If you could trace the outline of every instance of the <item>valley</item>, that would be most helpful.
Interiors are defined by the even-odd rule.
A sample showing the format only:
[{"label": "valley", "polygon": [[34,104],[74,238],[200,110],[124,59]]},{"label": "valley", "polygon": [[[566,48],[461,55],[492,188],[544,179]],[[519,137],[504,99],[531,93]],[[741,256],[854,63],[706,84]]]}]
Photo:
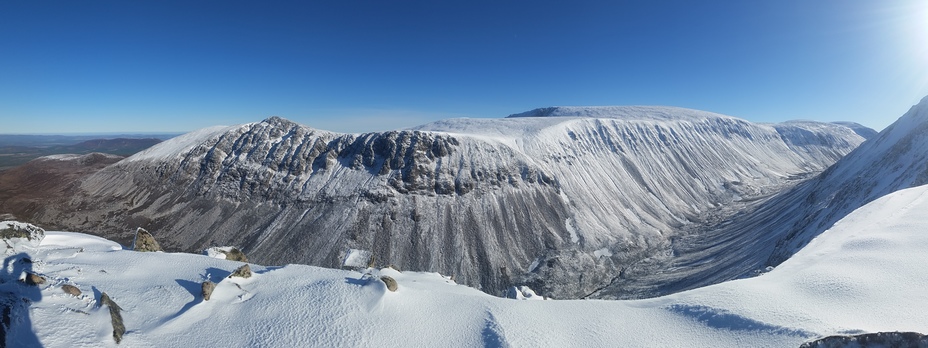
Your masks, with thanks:
[{"label": "valley", "polygon": [[[795,122],[767,125],[702,111],[664,107],[543,108],[501,119],[450,119],[409,130],[355,135],[320,131],[279,118],[239,126],[207,128],[174,138],[133,156],[91,172],[67,185],[69,191],[30,211],[13,211],[14,215],[48,228],[95,233],[127,244],[137,226],[154,232],[168,250],[192,252],[216,245],[236,245],[263,264],[299,263],[340,268],[349,250],[367,250],[377,264],[452,275],[460,282],[495,295],[514,285],[527,285],[546,296],[557,298],[647,298],[736,278],[766,267],[767,244],[752,249],[750,260],[714,263],[714,252],[746,247],[715,226],[763,204],[831,165],[865,141],[853,127],[831,123]],[[733,244],[723,247],[705,246],[728,240]],[[784,228],[769,234],[773,239],[788,231]]]}]

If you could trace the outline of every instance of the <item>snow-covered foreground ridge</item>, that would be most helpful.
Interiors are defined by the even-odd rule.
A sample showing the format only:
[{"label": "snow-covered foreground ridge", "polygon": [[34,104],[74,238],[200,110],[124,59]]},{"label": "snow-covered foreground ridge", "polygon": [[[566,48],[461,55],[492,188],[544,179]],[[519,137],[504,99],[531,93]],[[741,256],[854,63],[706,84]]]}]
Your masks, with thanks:
[{"label": "snow-covered foreground ridge", "polygon": [[[369,277],[359,272],[298,265],[278,267],[251,266],[255,273],[251,278],[225,278],[242,263],[193,254],[133,252],[107,240],[79,233],[49,232],[39,246],[16,242],[7,252],[2,290],[29,299],[29,309],[14,316],[7,346],[88,347],[115,346],[107,308],[98,308],[100,292],[105,292],[120,306],[127,331],[120,345],[130,347],[194,346],[331,347],[382,346],[525,347],[601,346],[794,347],[808,340],[827,335],[884,331],[928,331],[928,247],[928,185],[892,193],[853,212],[772,271],[754,278],[733,281],[648,300],[618,301],[585,300],[521,301],[493,297],[435,273],[400,272],[392,269],[368,270]],[[35,288],[13,280],[21,276],[15,272],[34,272],[48,280]],[[207,279],[219,283],[208,302],[200,297],[200,283]],[[398,290],[392,293],[376,278],[386,274],[398,280]],[[64,284],[77,286],[83,293],[76,297],[61,291]],[[18,262],[27,257],[32,263]]]},{"label": "snow-covered foreground ridge", "polygon": [[[658,255],[672,255],[671,241],[706,222],[724,218],[743,205],[762,199],[821,171],[865,141],[848,126],[809,122],[758,124],[714,113],[667,107],[616,107],[612,108],[577,108],[531,117],[444,120],[410,130],[362,134],[340,134],[318,130],[275,117],[244,125],[205,129],[172,139],[90,175],[75,185],[75,192],[64,204],[39,206],[32,221],[71,230],[88,230],[125,243],[136,226],[151,230],[169,251],[194,251],[217,245],[238,245],[255,261],[267,264],[299,263],[338,268],[352,249],[368,252],[380,267],[393,264],[405,269],[454,275],[457,280],[495,295],[513,285],[527,285],[547,296],[577,298],[594,295],[626,273],[624,269]],[[662,289],[631,293],[639,298],[680,289]]]}]

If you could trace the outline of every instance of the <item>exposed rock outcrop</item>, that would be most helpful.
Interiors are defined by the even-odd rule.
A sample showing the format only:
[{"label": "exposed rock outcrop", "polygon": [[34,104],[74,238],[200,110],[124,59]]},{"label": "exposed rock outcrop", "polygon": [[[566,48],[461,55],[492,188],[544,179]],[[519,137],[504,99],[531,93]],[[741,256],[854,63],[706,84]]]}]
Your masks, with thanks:
[{"label": "exposed rock outcrop", "polygon": [[204,301],[208,301],[210,298],[216,286],[216,284],[211,281],[207,280],[202,283],[201,288],[201,293]]},{"label": "exposed rock outcrop", "polygon": [[73,296],[79,296],[82,294],[81,290],[77,287],[72,285],[66,284],[62,286],[62,291],[66,293]]},{"label": "exposed rock outcrop", "polygon": [[243,262],[249,262],[247,256],[241,251],[237,248],[233,247],[227,251],[224,251],[225,256],[227,260]]},{"label": "exposed rock outcrop", "polygon": [[838,348],[861,347],[911,347],[916,348],[928,347],[928,336],[914,332],[881,332],[856,335],[845,335],[831,336],[804,343],[799,348]]},{"label": "exposed rock outcrop", "polygon": [[3,242],[5,247],[5,255],[13,255],[14,253],[26,251],[23,249],[36,248],[44,238],[45,232],[43,229],[31,224],[14,221],[2,221],[0,224],[0,238]]},{"label": "exposed rock outcrop", "polygon": [[45,278],[37,274],[29,272],[27,272],[25,277],[24,280],[25,284],[32,286],[36,286],[44,284],[47,280]]},{"label": "exposed rock outcrop", "polygon": [[130,239],[125,226],[143,226],[158,231],[160,243],[168,250],[197,251],[211,245],[238,245],[249,250],[249,260],[264,264],[302,263],[340,268],[347,249],[368,250],[380,265],[393,264],[408,270],[454,274],[457,280],[496,295],[515,283],[527,284],[543,294],[561,298],[583,297],[611,283],[626,267],[656,256],[672,255],[671,242],[684,234],[700,235],[687,226],[730,216],[731,210],[771,195],[824,169],[864,140],[849,127],[827,124],[760,125],[730,117],[691,110],[656,108],[589,108],[590,117],[553,110],[545,118],[527,117],[491,120],[447,120],[413,130],[362,134],[339,134],[321,131],[275,117],[247,125],[209,128],[171,139],[82,179],[67,205],[42,207],[33,215],[39,220],[80,227],[89,225],[118,241]]},{"label": "exposed rock outcrop", "polygon": [[238,277],[243,278],[249,278],[252,276],[252,272],[249,265],[245,264],[239,267],[228,276],[228,278]]},{"label": "exposed rock outcrop", "polygon": [[111,318],[111,323],[113,330],[112,334],[115,341],[118,345],[120,343],[122,338],[126,331],[120,311],[123,310],[103,291],[100,301],[101,306],[106,306],[109,310]]},{"label": "exposed rock outcrop", "polygon": [[393,292],[397,291],[398,287],[398,284],[395,279],[389,276],[381,276],[380,279],[386,286],[389,291]]},{"label": "exposed rock outcrop", "polygon": [[140,227],[136,231],[135,239],[133,245],[133,250],[141,252],[155,252],[162,251],[161,247],[150,232]]}]

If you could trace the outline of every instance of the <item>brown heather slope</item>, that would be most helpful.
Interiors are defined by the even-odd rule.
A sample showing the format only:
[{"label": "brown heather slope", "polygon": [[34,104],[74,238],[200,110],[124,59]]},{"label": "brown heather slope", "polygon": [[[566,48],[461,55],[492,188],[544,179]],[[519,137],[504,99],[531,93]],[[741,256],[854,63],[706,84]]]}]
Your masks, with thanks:
[{"label": "brown heather slope", "polygon": [[[42,207],[51,204],[64,204],[71,195],[75,183],[84,177],[94,173],[111,164],[115,163],[125,157],[100,153],[91,153],[84,155],[55,155],[38,158],[20,166],[0,172],[0,214],[10,214],[25,221],[30,221],[35,212]],[[56,227],[45,224],[44,228],[52,228]]]}]

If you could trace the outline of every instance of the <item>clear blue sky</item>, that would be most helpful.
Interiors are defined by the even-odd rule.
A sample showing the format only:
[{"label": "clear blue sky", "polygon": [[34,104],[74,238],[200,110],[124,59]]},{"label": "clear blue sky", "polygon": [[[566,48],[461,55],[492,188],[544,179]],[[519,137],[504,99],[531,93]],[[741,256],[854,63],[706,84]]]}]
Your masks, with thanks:
[{"label": "clear blue sky", "polygon": [[353,132],[402,128],[448,117],[500,117],[538,107],[558,105],[668,105],[707,110],[765,123],[792,119],[849,120],[881,130],[928,93],[928,0],[579,1],[406,1],[394,0],[298,1],[42,1],[8,0],[0,4],[0,133],[133,132],[187,131],[211,125],[254,122],[275,114],[316,128]]}]

